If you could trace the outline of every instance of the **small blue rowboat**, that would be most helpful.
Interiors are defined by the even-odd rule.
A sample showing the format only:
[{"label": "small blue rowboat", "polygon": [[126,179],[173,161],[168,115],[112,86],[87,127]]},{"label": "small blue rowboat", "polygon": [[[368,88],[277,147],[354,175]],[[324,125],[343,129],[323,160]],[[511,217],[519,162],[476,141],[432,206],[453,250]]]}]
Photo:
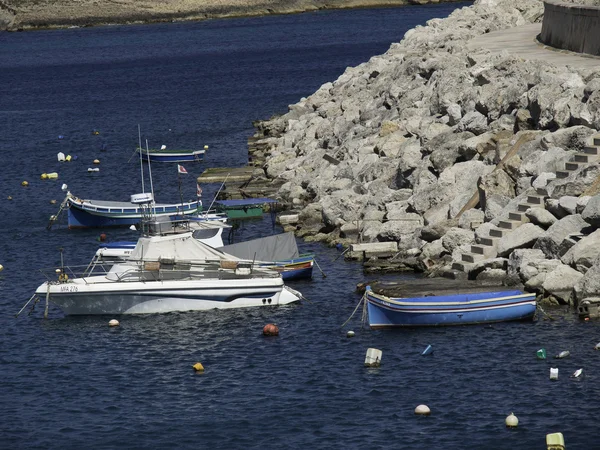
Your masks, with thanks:
[{"label": "small blue rowboat", "polygon": [[205,151],[204,149],[198,150],[178,150],[168,149],[164,146],[159,149],[143,149],[137,148],[136,151],[141,154],[141,158],[146,161],[153,162],[188,162],[201,161],[204,159]]},{"label": "small blue rowboat", "polygon": [[376,293],[367,285],[366,297],[369,324],[372,329],[393,327],[432,326],[474,324],[531,319],[534,315],[536,310],[535,293],[525,293],[519,290],[512,290],[417,297],[391,297]]}]

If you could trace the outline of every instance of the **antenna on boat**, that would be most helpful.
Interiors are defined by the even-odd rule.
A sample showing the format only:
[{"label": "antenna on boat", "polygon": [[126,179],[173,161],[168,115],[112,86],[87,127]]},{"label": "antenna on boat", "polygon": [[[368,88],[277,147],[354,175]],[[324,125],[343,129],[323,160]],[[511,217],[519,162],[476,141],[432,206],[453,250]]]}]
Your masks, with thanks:
[{"label": "antenna on boat", "polygon": [[139,158],[140,162],[141,178],[142,190],[143,194],[145,192],[144,185],[143,164],[142,151],[141,130],[140,126],[138,123],[138,128],[139,148]]},{"label": "antenna on boat", "polygon": [[151,166],[151,162],[149,156],[149,152],[148,141],[146,138],[146,148],[148,163],[149,170],[150,184],[151,193],[154,200],[154,194],[152,177]]},{"label": "antenna on boat", "polygon": [[208,209],[205,213],[205,218],[209,217],[208,216],[208,213],[211,209],[218,196],[218,195],[225,185],[225,183],[230,174],[231,173],[228,173],[219,189],[213,198],[210,205]]}]

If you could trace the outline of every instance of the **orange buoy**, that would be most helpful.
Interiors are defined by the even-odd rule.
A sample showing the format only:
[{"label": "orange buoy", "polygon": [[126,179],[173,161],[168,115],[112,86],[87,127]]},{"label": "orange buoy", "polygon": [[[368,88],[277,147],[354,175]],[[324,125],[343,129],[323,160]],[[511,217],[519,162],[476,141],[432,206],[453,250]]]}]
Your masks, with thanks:
[{"label": "orange buoy", "polygon": [[268,336],[276,336],[279,334],[279,330],[277,326],[274,324],[268,324],[264,326],[263,331],[263,335]]}]

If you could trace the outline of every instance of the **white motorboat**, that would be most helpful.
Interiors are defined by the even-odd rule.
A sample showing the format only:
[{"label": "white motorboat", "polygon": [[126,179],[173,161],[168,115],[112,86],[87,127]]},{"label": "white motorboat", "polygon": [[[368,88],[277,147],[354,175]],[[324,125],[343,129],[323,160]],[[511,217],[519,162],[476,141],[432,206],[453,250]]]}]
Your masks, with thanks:
[{"label": "white motorboat", "polygon": [[56,304],[68,315],[162,313],[166,312],[234,308],[257,306],[281,305],[297,302],[302,298],[301,294],[285,285],[280,274],[212,248],[195,239],[191,231],[183,233],[141,236],[128,260],[114,265],[106,273],[101,264],[91,262],[79,276],[74,268],[62,267],[36,290],[36,295]]}]

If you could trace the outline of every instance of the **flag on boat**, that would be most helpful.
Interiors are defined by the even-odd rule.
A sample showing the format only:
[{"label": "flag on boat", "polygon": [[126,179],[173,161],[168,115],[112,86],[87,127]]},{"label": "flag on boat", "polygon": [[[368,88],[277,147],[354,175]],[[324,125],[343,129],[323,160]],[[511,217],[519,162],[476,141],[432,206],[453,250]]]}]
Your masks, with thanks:
[{"label": "flag on boat", "polygon": [[186,169],[181,165],[178,164],[178,173],[181,174],[186,174],[188,173]]},{"label": "flag on boat", "polygon": [[202,193],[202,189],[198,183],[197,184],[197,196],[198,198],[201,197]]}]

